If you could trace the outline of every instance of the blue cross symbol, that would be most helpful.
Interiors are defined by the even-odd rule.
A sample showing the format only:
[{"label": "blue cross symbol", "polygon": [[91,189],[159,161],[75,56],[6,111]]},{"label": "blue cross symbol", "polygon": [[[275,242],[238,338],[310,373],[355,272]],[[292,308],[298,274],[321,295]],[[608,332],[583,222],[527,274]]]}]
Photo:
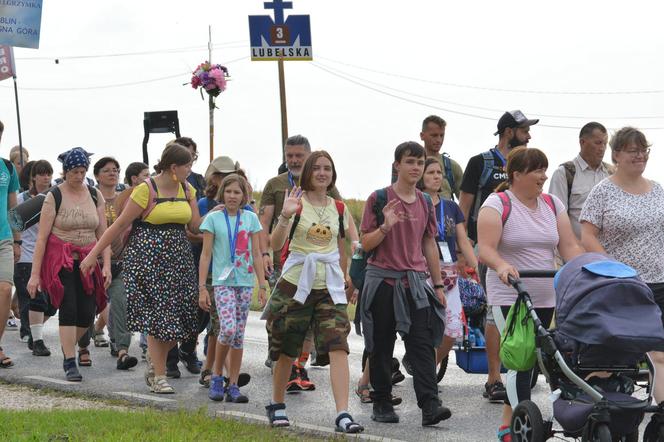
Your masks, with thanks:
[{"label": "blue cross symbol", "polygon": [[272,0],[274,1],[264,3],[264,9],[274,9],[274,23],[277,25],[284,25],[284,9],[293,9],[293,3],[289,1],[285,2],[282,0]]}]

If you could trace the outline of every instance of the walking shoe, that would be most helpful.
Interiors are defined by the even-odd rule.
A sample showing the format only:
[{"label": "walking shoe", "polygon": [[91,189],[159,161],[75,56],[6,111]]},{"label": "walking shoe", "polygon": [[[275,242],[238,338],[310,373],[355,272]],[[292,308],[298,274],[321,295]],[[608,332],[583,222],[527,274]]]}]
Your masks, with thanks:
[{"label": "walking shoe", "polygon": [[181,377],[181,373],[177,365],[174,367],[166,367],[166,377],[169,378],[176,379]]},{"label": "walking shoe", "polygon": [[158,394],[171,394],[176,393],[174,389],[168,382],[165,376],[154,376],[151,386],[151,392]]},{"label": "walking shoe", "polygon": [[272,369],[273,367],[273,362],[269,357],[265,360],[264,365],[268,368]]},{"label": "walking shoe", "polygon": [[10,316],[7,321],[6,330],[10,331],[14,331],[18,330],[18,326],[16,320],[16,319],[13,314],[10,314]]},{"label": "walking shoe", "polygon": [[[238,377],[237,386],[240,387],[246,386],[250,381],[252,376],[247,373],[240,373]],[[227,389],[229,388],[230,380],[227,376],[225,379],[225,388]],[[207,371],[210,372],[208,375],[211,374],[210,370],[204,370],[203,372]],[[203,376],[203,374],[200,375]]]},{"label": "walking shoe", "polygon": [[95,331],[93,339],[95,347],[108,347],[110,342],[106,339],[103,331]]},{"label": "walking shoe", "polygon": [[49,356],[52,354],[51,353],[48,347],[46,347],[43,340],[37,340],[33,342],[32,350],[32,354],[35,356]]},{"label": "walking shoe", "polygon": [[407,352],[403,357],[401,362],[404,368],[409,375],[413,376],[413,372],[412,365],[408,357],[408,356]]},{"label": "walking shoe", "polygon": [[225,378],[222,376],[212,376],[210,383],[210,386],[208,395],[211,400],[216,401],[223,401],[225,394],[225,387],[224,389]]},{"label": "walking shoe", "polygon": [[79,371],[76,363],[76,359],[72,357],[64,360],[63,364],[63,368],[65,372],[65,376],[67,381],[72,382],[82,382],[82,376]]},{"label": "walking shoe", "polygon": [[491,384],[485,383],[485,390],[483,393],[483,397],[488,399],[490,401],[504,401],[507,396],[505,388],[501,381],[496,381]]},{"label": "walking shoe", "polygon": [[289,420],[286,414],[286,405],[283,403],[277,403],[273,404],[271,403],[265,407],[267,416],[271,427],[287,427],[290,425]]},{"label": "walking shoe", "polygon": [[231,384],[226,392],[226,402],[241,403],[247,403],[249,398],[241,393],[239,387],[235,384]]},{"label": "walking shoe", "polygon": [[389,402],[383,401],[374,401],[373,406],[373,411],[371,417],[372,420],[377,422],[384,423],[399,423],[399,417],[394,411],[393,405]]},{"label": "walking shoe", "polygon": [[291,365],[291,373],[286,388],[286,392],[295,392],[302,391],[301,380],[299,371],[295,365]]},{"label": "walking shoe", "polygon": [[141,358],[142,360],[146,360],[147,354],[147,347],[142,347],[142,351]]},{"label": "walking shoe", "polygon": [[307,370],[303,367],[297,369],[299,373],[300,379],[300,385],[302,390],[305,391],[311,391],[315,390],[315,383],[311,382],[308,376]]},{"label": "walking shoe", "polygon": [[438,399],[434,399],[429,402],[429,404],[422,408],[422,426],[430,426],[435,425],[441,421],[447,419],[451,417],[451,412],[448,407],[441,406]]},{"label": "walking shoe", "polygon": [[179,359],[185,366],[190,373],[195,374],[200,374],[201,370],[202,363],[198,359],[196,353],[189,353],[179,350]]},{"label": "walking shoe", "polygon": [[20,341],[24,343],[25,343],[29,342],[31,338],[30,335],[24,335],[20,337]]},{"label": "walking shoe", "polygon": [[33,350],[33,340],[31,336],[29,336],[27,342],[27,346],[29,350]]}]

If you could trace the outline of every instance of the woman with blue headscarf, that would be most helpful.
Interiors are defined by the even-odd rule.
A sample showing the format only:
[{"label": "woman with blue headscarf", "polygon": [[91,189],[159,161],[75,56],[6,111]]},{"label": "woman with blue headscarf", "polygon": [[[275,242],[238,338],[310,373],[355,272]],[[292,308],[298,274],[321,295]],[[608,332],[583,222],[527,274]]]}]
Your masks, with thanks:
[{"label": "woman with blue headscarf", "polygon": [[[32,270],[27,289],[32,298],[40,289],[48,293],[53,306],[59,309],[59,327],[60,341],[64,357],[63,367],[68,381],[81,381],[82,377],[78,369],[75,356],[76,342],[87,330],[94,319],[95,311],[102,311],[106,303],[106,290],[111,280],[111,251],[108,246],[103,253],[103,266],[96,265],[94,271],[86,275],[80,273],[79,264],[94,246],[106,229],[105,208],[104,198],[98,190],[88,185],[85,176],[89,166],[91,153],[86,152],[83,148],[77,147],[61,154],[58,159],[63,165],[63,182],[52,189],[45,198],[40,216],[39,231],[34,253]],[[79,365],[90,365],[87,350],[80,350],[79,355]]]}]

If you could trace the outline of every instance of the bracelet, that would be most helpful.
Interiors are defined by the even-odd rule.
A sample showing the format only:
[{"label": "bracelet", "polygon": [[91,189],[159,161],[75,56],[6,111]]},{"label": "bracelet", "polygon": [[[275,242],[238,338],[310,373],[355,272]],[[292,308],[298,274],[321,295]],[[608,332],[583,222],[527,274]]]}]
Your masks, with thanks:
[{"label": "bracelet", "polygon": [[259,285],[259,289],[263,290],[267,290],[267,285],[263,284],[264,285]]},{"label": "bracelet", "polygon": [[268,256],[269,258],[270,254],[269,252],[268,252],[262,252],[262,256]]},{"label": "bracelet", "polygon": [[205,284],[200,284],[198,287],[199,290],[203,288],[207,288],[207,285]]},{"label": "bracelet", "polygon": [[12,242],[16,245],[17,245],[21,246],[23,242],[22,240],[15,240]]},{"label": "bracelet", "polygon": [[434,284],[433,287],[435,289],[443,289],[446,287],[442,284]]}]

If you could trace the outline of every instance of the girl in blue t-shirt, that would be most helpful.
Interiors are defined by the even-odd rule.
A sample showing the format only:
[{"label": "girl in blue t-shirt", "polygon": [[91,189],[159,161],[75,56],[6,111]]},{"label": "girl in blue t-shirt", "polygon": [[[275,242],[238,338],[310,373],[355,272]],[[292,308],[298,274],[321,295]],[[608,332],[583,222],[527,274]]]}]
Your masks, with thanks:
[{"label": "girl in blue t-shirt", "polygon": [[[211,302],[206,283],[211,261],[213,294],[219,319],[220,328],[216,345],[214,371],[210,385],[209,396],[211,400],[246,403],[249,399],[241,394],[237,384],[242,357],[244,333],[256,277],[259,282],[259,299],[261,304],[265,305],[267,284],[265,280],[262,264],[254,267],[254,262],[261,263],[261,254],[257,237],[261,227],[257,216],[252,212],[241,208],[247,203],[249,195],[245,179],[235,173],[223,178],[216,199],[226,206],[223,210],[213,211],[206,216],[200,228],[204,235],[199,270],[199,304],[203,310],[209,311]],[[226,388],[223,373],[224,361],[230,353],[229,383]]]}]

